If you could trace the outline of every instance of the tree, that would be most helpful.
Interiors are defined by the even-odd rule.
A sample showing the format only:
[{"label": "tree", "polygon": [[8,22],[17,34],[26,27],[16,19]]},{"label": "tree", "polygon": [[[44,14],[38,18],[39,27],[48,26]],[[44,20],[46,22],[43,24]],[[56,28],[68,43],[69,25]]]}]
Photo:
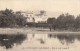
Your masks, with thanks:
[{"label": "tree", "polygon": [[54,28],[55,31],[56,25],[56,18],[49,18],[48,17],[47,22],[49,25],[50,29],[53,28]]},{"label": "tree", "polygon": [[74,28],[75,22],[75,17],[74,16],[67,13],[65,17],[65,23],[66,29],[70,29]]},{"label": "tree", "polygon": [[75,20],[75,28],[80,28],[80,16],[79,14]]},{"label": "tree", "polygon": [[2,11],[0,11],[2,15],[0,15],[0,22],[1,20],[0,26],[3,27],[9,27],[14,26],[15,22],[14,18],[14,14],[13,11],[6,8],[6,10]]},{"label": "tree", "polygon": [[26,24],[26,20],[25,17],[20,13],[22,12],[16,12],[15,17],[16,15],[16,25],[23,26]]},{"label": "tree", "polygon": [[60,29],[61,28],[65,28],[65,16],[66,15],[62,14],[57,18],[57,22],[56,23],[58,28]]}]

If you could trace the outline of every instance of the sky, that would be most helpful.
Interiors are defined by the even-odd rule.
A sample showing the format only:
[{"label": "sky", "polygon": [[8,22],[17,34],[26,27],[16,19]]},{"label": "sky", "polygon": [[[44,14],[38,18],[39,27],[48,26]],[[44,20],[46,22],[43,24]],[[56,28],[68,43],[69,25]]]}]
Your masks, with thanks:
[{"label": "sky", "polygon": [[50,13],[48,14],[51,15],[55,17],[56,17],[63,13],[68,13],[73,15],[76,16],[80,14],[80,0],[0,0],[0,10],[2,10],[7,9],[5,8],[11,9],[15,11],[19,11],[20,10],[25,11],[30,10],[34,11],[35,10],[44,10]]}]

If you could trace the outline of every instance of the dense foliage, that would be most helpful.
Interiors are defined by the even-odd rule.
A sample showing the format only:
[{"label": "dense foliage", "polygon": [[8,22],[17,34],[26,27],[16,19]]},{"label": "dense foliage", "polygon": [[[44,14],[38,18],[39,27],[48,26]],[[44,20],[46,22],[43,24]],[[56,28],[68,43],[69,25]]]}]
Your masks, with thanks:
[{"label": "dense foliage", "polygon": [[80,28],[80,15],[76,17],[73,16],[75,15],[71,15],[67,13],[68,14],[61,14],[56,20],[55,16],[54,18],[49,18],[47,19],[47,23],[51,25],[52,26],[54,26],[52,28],[56,27],[55,28],[54,30],[57,29],[63,30],[61,29],[66,30],[79,30]]},{"label": "dense foliage", "polygon": [[24,16],[19,12],[17,13],[18,12],[14,13],[11,9],[4,9],[6,10],[1,10],[0,13],[0,27],[17,27],[15,26],[20,27],[24,26],[24,25],[26,22],[26,20]]}]

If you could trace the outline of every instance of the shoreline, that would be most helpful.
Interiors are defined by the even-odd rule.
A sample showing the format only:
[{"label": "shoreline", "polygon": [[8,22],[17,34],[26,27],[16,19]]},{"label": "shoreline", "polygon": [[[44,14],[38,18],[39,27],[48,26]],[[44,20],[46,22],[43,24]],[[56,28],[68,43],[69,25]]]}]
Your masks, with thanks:
[{"label": "shoreline", "polygon": [[33,35],[33,33],[42,34],[65,34],[63,33],[68,34],[66,33],[72,34],[76,34],[74,33],[79,34],[80,34],[80,31],[76,32],[78,31],[72,32],[74,31],[51,31],[47,30],[43,31],[44,30],[38,31],[39,30],[32,28],[34,29],[30,28],[0,28],[0,34],[18,34],[16,33],[28,34],[32,33]]}]

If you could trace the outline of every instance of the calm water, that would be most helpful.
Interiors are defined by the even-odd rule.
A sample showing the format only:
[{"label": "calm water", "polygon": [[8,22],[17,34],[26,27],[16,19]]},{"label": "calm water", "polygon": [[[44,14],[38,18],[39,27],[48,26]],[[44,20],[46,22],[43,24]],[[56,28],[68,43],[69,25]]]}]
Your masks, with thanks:
[{"label": "calm water", "polygon": [[16,43],[16,45],[20,45],[26,38],[26,36],[22,34],[13,35],[15,34],[11,35],[5,34],[0,34],[0,46],[6,48],[7,49],[12,48]]},{"label": "calm water", "polygon": [[[73,46],[73,47],[78,47],[78,45],[80,45],[80,34],[26,34],[25,36],[24,34],[17,34],[17,35],[12,34],[12,35],[8,35],[8,34],[0,34],[0,49],[6,49],[7,51],[8,49],[23,49],[24,48],[24,49],[28,49],[29,47],[33,47],[34,48],[35,47],[35,48],[37,47],[40,48],[40,47],[70,47],[70,46]],[[79,44],[77,45],[77,44]],[[58,45],[58,46],[57,46]],[[76,46],[75,46],[76,45]]]}]

